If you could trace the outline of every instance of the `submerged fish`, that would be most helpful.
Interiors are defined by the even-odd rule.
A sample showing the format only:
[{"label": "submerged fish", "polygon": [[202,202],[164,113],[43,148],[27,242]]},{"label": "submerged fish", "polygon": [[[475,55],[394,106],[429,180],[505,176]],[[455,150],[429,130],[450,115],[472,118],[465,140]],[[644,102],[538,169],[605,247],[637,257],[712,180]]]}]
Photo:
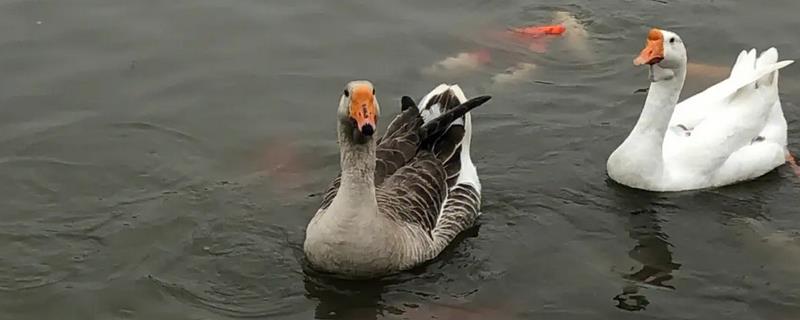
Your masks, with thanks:
[{"label": "submerged fish", "polygon": [[438,76],[447,77],[463,75],[465,73],[475,71],[480,69],[491,61],[491,56],[487,50],[481,50],[473,52],[465,52],[457,54],[456,56],[448,57],[429,66],[422,69],[422,73],[431,76]]},{"label": "submerged fish", "polygon": [[511,28],[510,31],[515,35],[524,39],[524,41],[530,41],[528,46],[529,50],[538,53],[546,53],[548,49],[551,38],[563,35],[566,29],[563,25],[559,24],[553,25],[530,26],[518,28]]},{"label": "submerged fish", "polygon": [[541,37],[551,35],[555,36],[563,34],[567,30],[564,26],[560,24],[555,25],[531,26],[520,28],[512,28],[511,31],[528,36]]},{"label": "submerged fish", "polygon": [[505,72],[497,74],[492,77],[492,84],[497,87],[502,87],[532,81],[533,79],[534,72],[537,66],[532,63],[517,63],[516,65],[505,70]]},{"label": "submerged fish", "polygon": [[571,13],[563,11],[558,11],[553,13],[553,22],[558,23],[565,27],[567,31],[564,35],[563,42],[571,54],[583,61],[589,61],[592,57],[592,50],[589,44],[589,34],[584,25],[579,21]]}]

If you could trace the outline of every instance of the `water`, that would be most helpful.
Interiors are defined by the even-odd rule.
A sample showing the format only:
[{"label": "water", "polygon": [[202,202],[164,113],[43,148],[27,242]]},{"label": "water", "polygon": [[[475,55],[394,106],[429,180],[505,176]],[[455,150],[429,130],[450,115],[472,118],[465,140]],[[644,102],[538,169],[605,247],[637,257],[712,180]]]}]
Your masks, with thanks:
[{"label": "water", "polygon": [[[796,16],[800,3],[792,0],[758,1],[482,1],[158,1],[84,0],[64,1],[0,0],[0,202],[0,319],[641,319],[792,319],[800,313],[800,219],[796,218],[800,180],[785,166],[753,182],[715,190],[660,195],[636,191],[610,183],[605,174],[605,159],[631,129],[643,103],[647,72],[630,64],[651,25],[679,32],[687,45],[691,61],[728,67],[742,48],[776,46],[785,58],[800,58],[800,46],[793,34],[800,26]],[[458,82],[469,95],[490,94],[495,98],[474,113],[473,156],[485,185],[481,223],[432,263],[410,272],[376,281],[354,283],[328,280],[303,271],[301,246],[306,224],[318,206],[319,196],[338,169],[334,113],[344,83],[357,77],[374,81],[386,120],[398,111],[400,95],[420,96],[441,81]],[[586,51],[578,51],[556,38],[542,55],[523,45],[491,36],[507,26],[549,23],[554,11],[568,11],[589,33]],[[456,77],[435,77],[419,70],[449,56],[482,48],[491,53],[492,61],[481,69]],[[800,74],[794,65],[781,73],[782,97],[790,129],[790,147],[800,152]],[[490,78],[518,62],[537,64],[532,81],[495,87]],[[721,75],[689,77],[685,93],[697,92]]]}]

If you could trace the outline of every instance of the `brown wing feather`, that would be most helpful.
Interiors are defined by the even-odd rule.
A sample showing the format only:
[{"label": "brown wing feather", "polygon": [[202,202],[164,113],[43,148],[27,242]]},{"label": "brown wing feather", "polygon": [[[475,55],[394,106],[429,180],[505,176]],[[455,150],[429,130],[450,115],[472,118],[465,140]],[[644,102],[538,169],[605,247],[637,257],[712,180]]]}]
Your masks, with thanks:
[{"label": "brown wing feather", "polygon": [[328,208],[336,195],[340,186],[341,174],[338,174],[334,179],[324,194],[323,193],[322,202],[320,206],[320,211]]},{"label": "brown wing feather", "polygon": [[444,164],[444,168],[447,174],[447,184],[448,190],[454,186],[461,171],[461,161],[460,154],[461,148],[460,146],[454,150],[453,154]]},{"label": "brown wing feather", "polygon": [[[460,157],[461,145],[465,132],[463,121],[465,116],[461,116],[462,124],[450,124],[449,128],[437,138],[433,144],[432,149],[436,157],[443,162],[447,175],[447,185],[448,189],[454,186],[461,168],[461,161]],[[439,95],[432,97],[429,101],[426,107],[429,108],[438,103],[441,108],[446,112],[460,105],[458,98],[450,91],[447,91]]]},{"label": "brown wing feather", "polygon": [[466,184],[459,184],[451,189],[436,227],[432,233],[434,244],[436,250],[441,250],[449,244],[458,234],[474,225],[479,215],[481,199],[479,193],[472,185]]},{"label": "brown wing feather", "polygon": [[386,178],[392,175],[399,169],[411,161],[417,153],[420,144],[419,129],[423,122],[416,108],[408,108],[399,114],[389,125],[385,134],[380,140],[376,148],[376,158],[375,185],[380,186]]},{"label": "brown wing feather", "polygon": [[408,165],[401,168],[393,175],[387,178],[382,187],[377,190],[376,197],[381,213],[396,221],[412,224],[420,227],[429,233],[434,229],[443,202],[447,195],[447,187],[446,182],[447,174],[440,160],[428,151],[420,151],[417,156]]}]

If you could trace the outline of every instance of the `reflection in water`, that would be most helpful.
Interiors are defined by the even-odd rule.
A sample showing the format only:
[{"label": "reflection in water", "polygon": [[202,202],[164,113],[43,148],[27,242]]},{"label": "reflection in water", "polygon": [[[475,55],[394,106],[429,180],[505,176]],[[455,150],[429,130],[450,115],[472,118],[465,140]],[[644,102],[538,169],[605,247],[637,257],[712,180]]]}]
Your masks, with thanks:
[{"label": "reflection in water", "polygon": [[419,275],[411,274],[399,274],[388,279],[355,281],[333,279],[315,275],[311,275],[312,271],[305,278],[307,297],[319,301],[315,310],[315,319],[345,319],[349,320],[400,319],[480,320],[489,319],[496,319],[501,320],[514,318],[515,308],[510,304],[503,302],[488,305],[476,303],[470,299],[458,299],[442,301],[436,296],[421,292],[405,292],[423,298],[424,302],[406,302],[401,305],[394,306],[384,300],[384,295],[392,296],[402,290],[392,287],[410,280]]},{"label": "reflection in water", "polygon": [[[623,275],[624,279],[635,282],[635,284],[624,287],[622,292],[613,298],[617,303],[617,307],[625,310],[634,311],[644,310],[649,303],[645,295],[641,294],[639,289],[645,285],[675,290],[675,286],[666,283],[673,278],[672,271],[679,269],[681,265],[673,262],[668,235],[663,232],[661,224],[665,221],[659,216],[657,209],[665,206],[652,193],[637,191],[642,197],[626,198],[623,208],[637,208],[628,211],[628,221],[626,228],[630,237],[638,242],[629,252],[630,257],[643,265],[637,270],[633,268],[633,272]],[[640,209],[644,207],[649,209]]]},{"label": "reflection in water", "polygon": [[638,294],[638,287],[634,286],[625,286],[622,293],[617,295],[613,298],[617,303],[616,307],[626,310],[631,311],[635,311],[644,310],[649,303],[649,302],[644,295]]},{"label": "reflection in water", "polygon": [[637,244],[629,253],[630,257],[642,263],[641,269],[631,274],[626,275],[626,278],[632,280],[664,288],[675,289],[674,286],[665,283],[673,278],[671,274],[672,271],[678,269],[681,265],[672,262],[672,254],[668,248],[672,245],[667,241],[668,237],[662,230],[660,225],[661,221],[657,215],[656,210],[644,210],[631,213],[629,225],[629,234],[632,238],[637,240]]},{"label": "reflection in water", "polygon": [[390,284],[385,281],[352,281],[327,278],[308,270],[304,281],[308,297],[319,301],[315,311],[315,319],[351,319],[366,320],[377,319],[388,312],[398,314],[403,311],[383,305],[382,295],[385,291],[385,287]]},{"label": "reflection in water", "polygon": [[[636,246],[629,251],[629,256],[642,264],[638,271],[624,275],[625,279],[662,288],[675,289],[672,285],[665,283],[673,278],[671,272],[678,269],[681,265],[672,262],[672,254],[669,248],[671,244],[667,241],[669,237],[662,231],[661,224],[662,220],[658,216],[656,210],[639,210],[630,213],[629,223],[627,227],[631,238],[637,240]],[[619,308],[631,311],[636,311],[645,309],[649,302],[643,294],[639,294],[639,287],[634,285],[624,287],[622,293],[614,297]]]}]

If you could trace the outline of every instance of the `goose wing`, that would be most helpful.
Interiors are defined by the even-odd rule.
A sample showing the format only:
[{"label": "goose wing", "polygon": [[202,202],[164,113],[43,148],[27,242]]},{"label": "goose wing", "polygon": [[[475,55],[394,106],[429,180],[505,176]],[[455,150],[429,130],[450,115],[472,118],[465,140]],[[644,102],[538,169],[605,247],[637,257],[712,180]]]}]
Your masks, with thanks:
[{"label": "goose wing", "polygon": [[[396,221],[410,224],[421,228],[427,232],[432,232],[437,226],[443,204],[447,201],[450,190],[456,183],[461,169],[461,146],[465,133],[463,124],[464,116],[472,109],[488,101],[489,97],[478,97],[459,104],[459,100],[454,98],[452,91],[447,91],[438,96],[437,104],[444,112],[426,122],[416,130],[419,141],[417,153],[410,161],[386,178],[376,191],[378,206],[381,213]],[[427,108],[433,106],[428,103],[420,108],[418,112],[424,115]],[[451,125],[457,121],[461,121],[459,125]]]},{"label": "goose wing", "polygon": [[[683,156],[676,159],[678,165],[709,170],[716,170],[734,152],[752,143],[765,126],[773,106],[778,99],[777,90],[777,74],[778,70],[792,63],[792,61],[782,61],[758,67],[751,75],[744,77],[737,77],[726,90],[719,95],[714,108],[724,109],[726,113],[719,113],[702,121],[692,130],[691,135],[675,140],[678,142],[670,146],[674,148],[679,147]],[[670,154],[676,154],[673,149]]]}]

